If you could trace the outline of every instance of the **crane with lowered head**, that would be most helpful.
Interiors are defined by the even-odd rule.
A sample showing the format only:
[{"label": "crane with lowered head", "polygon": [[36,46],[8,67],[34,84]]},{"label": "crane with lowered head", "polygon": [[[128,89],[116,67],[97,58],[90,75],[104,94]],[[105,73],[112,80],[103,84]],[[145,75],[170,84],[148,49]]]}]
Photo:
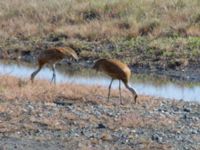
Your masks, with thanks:
[{"label": "crane with lowered head", "polygon": [[114,59],[100,59],[96,61],[93,67],[96,71],[100,71],[103,72],[112,78],[109,87],[108,96],[108,100],[109,102],[110,94],[111,87],[113,80],[117,79],[119,80],[119,86],[120,98],[120,102],[122,105],[121,94],[121,83],[120,81],[122,81],[127,89],[133,94],[134,100],[136,104],[137,96],[137,94],[135,90],[131,87],[128,84],[131,75],[131,71],[129,67],[125,64],[118,60]]}]

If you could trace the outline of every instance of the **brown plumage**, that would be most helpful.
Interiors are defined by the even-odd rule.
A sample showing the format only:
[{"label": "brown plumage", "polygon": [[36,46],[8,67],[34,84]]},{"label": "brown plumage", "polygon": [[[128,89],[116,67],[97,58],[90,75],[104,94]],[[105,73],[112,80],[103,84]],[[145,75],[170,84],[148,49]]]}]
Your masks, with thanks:
[{"label": "brown plumage", "polygon": [[31,80],[33,83],[34,78],[37,74],[42,68],[45,64],[50,64],[52,68],[53,74],[51,82],[54,80],[54,84],[56,82],[56,78],[55,69],[56,63],[62,60],[62,59],[71,57],[75,59],[76,60],[78,60],[78,57],[75,51],[72,49],[68,47],[66,48],[58,47],[54,47],[56,48],[50,48],[46,50],[42,51],[41,52],[38,57],[37,59],[38,63],[38,69],[31,74]]},{"label": "brown plumage", "polygon": [[135,103],[136,103],[137,95],[134,89],[129,86],[128,83],[129,80],[131,76],[131,71],[127,65],[118,60],[110,59],[100,59],[96,61],[93,67],[95,69],[98,71],[102,71],[103,72],[112,78],[109,86],[108,97],[108,101],[109,101],[111,85],[112,85],[113,80],[118,79],[119,81],[119,86],[120,98],[120,102],[122,105],[121,94],[121,86],[120,81],[122,81],[127,89],[133,94]]}]

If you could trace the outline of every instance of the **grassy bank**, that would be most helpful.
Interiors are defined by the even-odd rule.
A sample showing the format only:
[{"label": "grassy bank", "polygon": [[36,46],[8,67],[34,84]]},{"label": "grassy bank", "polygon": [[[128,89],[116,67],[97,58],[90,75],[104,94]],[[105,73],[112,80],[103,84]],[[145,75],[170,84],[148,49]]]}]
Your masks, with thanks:
[{"label": "grassy bank", "polygon": [[33,57],[37,56],[38,52],[52,46],[69,46],[76,50],[79,55],[81,61],[90,62],[95,60],[99,58],[114,58],[119,59],[131,66],[148,68],[149,69],[172,69],[187,70],[187,68],[198,69],[198,65],[200,61],[200,37],[162,37],[152,40],[147,37],[141,37],[141,36],[129,39],[123,38],[123,37],[116,39],[107,39],[96,41],[91,41],[79,39],[69,38],[66,39],[59,35],[54,34],[46,37],[38,41],[33,41],[30,39],[23,40],[19,39],[6,40],[6,41],[2,43],[0,51],[0,58],[16,59],[20,59],[23,61],[32,62]]},{"label": "grassy bank", "polygon": [[[91,97],[99,97],[98,100],[94,98],[94,102],[100,100],[102,98],[102,99],[105,103],[107,99],[107,88],[104,88],[100,86],[88,86],[72,84],[60,84],[56,85],[52,84],[48,81],[44,80],[38,80],[33,84],[31,83],[29,79],[21,79],[10,76],[4,75],[5,76],[0,76],[1,85],[0,86],[0,93],[2,98],[9,100],[14,100],[18,99],[25,100],[41,101],[42,100],[48,102],[52,102],[58,98],[65,98],[74,100],[83,101],[83,102],[88,99],[91,99]],[[127,91],[123,91],[127,98],[131,100],[131,94]],[[118,90],[113,90],[112,95],[113,93],[113,96],[118,98]]]},{"label": "grassy bank", "polygon": [[21,51],[38,51],[53,46],[71,46],[80,54],[80,58],[87,60],[101,57],[112,58],[119,58],[132,65],[139,66],[146,66],[150,68],[170,68],[172,69],[188,67],[190,68],[199,64],[200,50],[200,12],[199,14],[200,4],[199,0],[171,0],[167,1],[163,0],[142,0],[139,2],[135,0],[130,1],[128,0],[123,1],[115,0],[110,1],[104,0],[100,2],[96,0],[84,1],[86,0],[58,0],[42,0],[44,1],[34,0],[27,1],[23,0],[8,0],[8,1],[2,0],[0,7],[1,28],[0,31],[0,57],[5,57],[10,54],[10,58],[17,58],[12,54]]}]

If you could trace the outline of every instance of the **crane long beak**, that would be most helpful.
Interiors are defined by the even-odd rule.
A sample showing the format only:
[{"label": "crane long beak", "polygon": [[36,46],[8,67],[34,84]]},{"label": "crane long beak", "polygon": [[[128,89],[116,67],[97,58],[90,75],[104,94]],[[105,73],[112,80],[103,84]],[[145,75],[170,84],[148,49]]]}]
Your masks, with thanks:
[{"label": "crane long beak", "polygon": [[75,58],[75,61],[78,62],[79,58],[77,58],[79,57]]}]

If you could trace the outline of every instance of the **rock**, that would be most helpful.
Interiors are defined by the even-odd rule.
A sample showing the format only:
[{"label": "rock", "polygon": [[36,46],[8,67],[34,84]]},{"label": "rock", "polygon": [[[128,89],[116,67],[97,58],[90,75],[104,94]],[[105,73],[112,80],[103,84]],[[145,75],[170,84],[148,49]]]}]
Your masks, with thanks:
[{"label": "rock", "polygon": [[191,134],[198,134],[198,131],[194,129],[192,129],[190,130]]},{"label": "rock", "polygon": [[151,138],[152,140],[158,142],[158,143],[162,143],[162,137],[157,134],[153,134]]},{"label": "rock", "polygon": [[188,108],[183,108],[183,111],[186,112],[190,112],[192,111]]},{"label": "rock", "polygon": [[70,106],[74,104],[70,102],[60,101],[56,101],[52,102],[55,103],[56,105],[65,106],[67,105]]},{"label": "rock", "polygon": [[175,106],[172,106],[172,108],[174,112],[178,112],[179,110],[179,108]]},{"label": "rock", "polygon": [[105,141],[111,141],[112,140],[112,136],[108,133],[103,133],[100,138]]},{"label": "rock", "polygon": [[99,124],[98,124],[97,128],[100,129],[105,129],[107,127],[103,124],[101,123]]},{"label": "rock", "polygon": [[185,120],[189,118],[188,117],[185,113],[183,116],[183,120],[184,118]]},{"label": "rock", "polygon": [[0,122],[3,121],[7,121],[11,120],[11,116],[6,112],[0,112],[0,119],[1,117]]}]

